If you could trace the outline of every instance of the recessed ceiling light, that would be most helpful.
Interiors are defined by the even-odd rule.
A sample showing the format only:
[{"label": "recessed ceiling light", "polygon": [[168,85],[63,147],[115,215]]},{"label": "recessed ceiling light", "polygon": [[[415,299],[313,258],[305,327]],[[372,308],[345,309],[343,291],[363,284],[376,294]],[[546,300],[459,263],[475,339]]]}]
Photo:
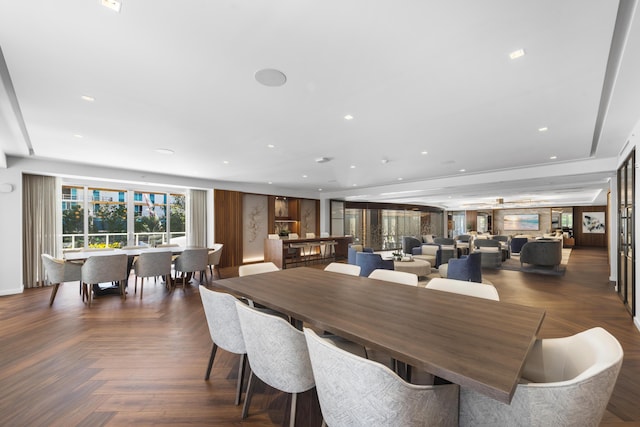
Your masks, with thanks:
[{"label": "recessed ceiling light", "polygon": [[519,49],[514,51],[509,54],[510,59],[516,59],[521,57],[525,55],[525,51],[523,49]]},{"label": "recessed ceiling light", "polygon": [[323,191],[323,189],[322,188],[318,188],[318,191]]},{"label": "recessed ceiling light", "polygon": [[399,181],[402,181],[403,179],[404,178],[400,177],[396,179]]},{"label": "recessed ceiling light", "polygon": [[281,86],[285,84],[287,80],[286,75],[282,72],[278,70],[274,69],[263,69],[257,71],[254,76],[257,82],[263,85],[271,87],[276,87]]},{"label": "recessed ceiling light", "polygon": [[91,96],[87,95],[83,95],[82,94],[81,99],[88,102],[94,102],[95,100],[95,98]]},{"label": "recessed ceiling light", "polygon": [[381,158],[381,162],[382,164],[386,164],[390,161],[388,159],[384,158],[382,160]]},{"label": "recessed ceiling light", "polygon": [[270,185],[274,183],[271,181],[268,182],[269,186]]},{"label": "recessed ceiling light", "polygon": [[355,117],[350,114],[348,114],[344,116],[344,119],[350,121],[348,120],[353,120],[354,118]]},{"label": "recessed ceiling light", "polygon": [[558,156],[554,155],[549,157],[551,158],[549,159],[554,160],[558,158],[556,157]]},{"label": "recessed ceiling light", "polygon": [[428,153],[428,151],[423,151],[422,150],[421,155],[427,155]]},{"label": "recessed ceiling light", "polygon": [[271,149],[276,147],[274,146],[276,145],[271,144],[268,144],[267,147]]},{"label": "recessed ceiling light", "polygon": [[119,1],[115,0],[101,0],[101,4],[105,7],[106,7],[114,11],[119,13],[121,8],[121,4]]},{"label": "recessed ceiling light", "polygon": [[170,149],[158,148],[160,149],[157,149],[154,151],[160,154],[171,155],[175,154],[174,153],[174,151]]},{"label": "recessed ceiling light", "polygon": [[537,130],[540,132],[546,132],[548,129],[548,127],[541,127]]},{"label": "recessed ceiling light", "polygon": [[466,172],[466,169],[460,169],[459,172]]},{"label": "recessed ceiling light", "polygon": [[83,135],[79,134],[75,134],[73,135],[75,138],[82,139],[83,137]]},{"label": "recessed ceiling light", "polygon": [[304,174],[306,175],[302,175],[302,178],[308,178],[308,175]]},{"label": "recessed ceiling light", "polygon": [[356,187],[358,185],[356,184],[352,184],[353,187]]},{"label": "recessed ceiling light", "polygon": [[351,169],[355,169],[357,167],[355,165],[351,165],[350,167]]},{"label": "recessed ceiling light", "polygon": [[229,164],[229,161],[228,160],[224,160],[223,163],[224,164]]}]

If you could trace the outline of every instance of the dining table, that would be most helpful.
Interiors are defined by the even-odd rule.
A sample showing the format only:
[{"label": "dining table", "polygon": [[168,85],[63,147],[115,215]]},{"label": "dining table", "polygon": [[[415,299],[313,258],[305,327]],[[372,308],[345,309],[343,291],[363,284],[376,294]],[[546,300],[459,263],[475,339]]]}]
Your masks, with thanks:
[{"label": "dining table", "polygon": [[534,343],[545,316],[545,309],[477,298],[448,292],[326,271],[308,266],[216,281],[211,285],[240,297],[244,297],[289,316],[301,322],[383,352],[397,360],[451,382],[474,390],[504,403],[510,403],[517,386],[526,358]]}]

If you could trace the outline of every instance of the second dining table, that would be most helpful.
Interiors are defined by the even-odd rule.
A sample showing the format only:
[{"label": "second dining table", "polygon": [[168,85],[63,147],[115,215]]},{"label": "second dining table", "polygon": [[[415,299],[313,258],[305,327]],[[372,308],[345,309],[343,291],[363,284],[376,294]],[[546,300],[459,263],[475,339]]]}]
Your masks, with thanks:
[{"label": "second dining table", "polygon": [[451,293],[330,272],[308,267],[292,269],[215,281],[214,286],[281,312],[313,326],[369,347],[385,352],[395,359],[464,387],[468,387],[502,402],[509,403],[519,380],[527,356],[535,341],[545,315],[544,309],[488,300]]}]

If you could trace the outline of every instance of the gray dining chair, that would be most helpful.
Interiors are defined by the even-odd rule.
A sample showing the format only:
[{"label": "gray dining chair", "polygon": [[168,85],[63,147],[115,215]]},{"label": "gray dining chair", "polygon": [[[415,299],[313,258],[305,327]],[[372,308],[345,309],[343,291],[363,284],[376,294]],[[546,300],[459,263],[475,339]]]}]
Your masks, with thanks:
[{"label": "gray dining chair", "polygon": [[144,278],[161,276],[164,277],[166,285],[170,288],[171,278],[172,256],[171,252],[165,251],[167,252],[142,252],[137,258],[134,264],[135,281],[134,288],[134,293],[137,293],[137,284],[139,276],[141,280],[140,285],[141,290],[140,299],[143,297]]},{"label": "gray dining chair", "polygon": [[91,306],[93,286],[101,283],[118,282],[121,297],[126,298],[125,286],[128,274],[127,267],[127,254],[115,254],[117,255],[95,256],[89,257],[82,266],[81,270],[83,293],[83,301],[85,298],[89,307]]},{"label": "gray dining chair", "polygon": [[52,306],[54,301],[60,284],[66,282],[76,281],[80,283],[81,286],[82,277],[81,270],[82,265],[55,258],[48,254],[41,254],[41,258],[48,282],[53,286],[49,306]]},{"label": "gray dining chair", "polygon": [[183,291],[186,287],[186,278],[192,274],[195,276],[196,271],[200,273],[200,282],[201,284],[206,277],[206,272],[208,265],[208,248],[193,248],[189,249],[185,249],[175,260],[175,268],[176,278],[175,282],[177,282],[179,274],[182,280]]},{"label": "gray dining chair", "polygon": [[347,352],[316,334],[313,330],[305,328],[304,332],[323,418],[323,424],[333,427],[344,426],[383,426],[387,427],[436,426],[458,426],[458,399],[459,387],[453,384],[441,385],[416,385],[406,382],[384,365]]},{"label": "gray dining chair", "polygon": [[[255,382],[254,375],[271,387],[287,393],[291,393],[290,420],[290,426],[295,426],[297,395],[314,387],[315,384],[308,352],[303,332],[297,329],[281,316],[272,314],[250,307],[243,303],[238,301],[236,306],[251,369],[242,414],[242,420],[247,417]],[[364,347],[336,336],[329,336],[332,344],[355,354],[366,355]]]},{"label": "gray dining chair", "polygon": [[231,353],[240,354],[235,402],[236,406],[240,403],[242,387],[246,368],[246,348],[235,303],[237,299],[229,294],[218,292],[208,289],[204,286],[200,285],[199,290],[209,330],[213,345],[205,377],[205,380],[209,380],[217,349],[221,348]]},{"label": "gray dining chair", "polygon": [[217,273],[217,276],[220,280],[221,276],[219,266],[220,261],[222,253],[222,250],[224,245],[220,243],[215,243],[212,250],[208,252],[208,265],[211,276],[211,279],[213,279],[213,275],[214,269]]},{"label": "gray dining chair", "polygon": [[568,337],[537,340],[527,358],[523,371],[521,381],[517,386],[510,404],[500,402],[487,396],[463,387],[460,391],[460,426],[530,426],[535,427],[558,426],[597,427],[601,422],[614,387],[623,361],[623,350],[617,339],[603,328],[596,327]]}]

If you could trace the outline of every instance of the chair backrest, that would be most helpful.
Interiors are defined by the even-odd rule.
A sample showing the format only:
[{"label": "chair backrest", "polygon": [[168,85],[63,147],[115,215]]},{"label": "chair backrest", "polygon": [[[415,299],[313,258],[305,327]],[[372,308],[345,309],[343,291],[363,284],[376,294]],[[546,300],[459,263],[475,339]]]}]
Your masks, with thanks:
[{"label": "chair backrest", "polygon": [[473,241],[476,248],[482,249],[491,248],[491,250],[495,250],[496,252],[500,251],[502,247],[500,242],[496,240],[492,239],[477,239]]},{"label": "chair backrest", "polygon": [[394,265],[393,260],[383,260],[380,254],[365,252],[357,252],[355,259],[355,264],[361,267],[360,276],[368,277],[371,272],[376,269],[383,269],[394,270]]},{"label": "chair backrest", "polygon": [[279,240],[280,236],[277,234],[268,234],[268,239],[273,240]]},{"label": "chair backrest", "polygon": [[349,264],[333,262],[329,264],[323,269],[326,271],[335,272],[355,276],[359,276],[361,270],[360,266]]},{"label": "chair backrest", "polygon": [[522,246],[527,243],[529,239],[525,237],[513,237],[511,240],[511,249],[512,253],[520,253]]},{"label": "chair backrest", "polygon": [[172,255],[171,252],[165,251],[167,252],[142,252],[138,257],[134,265],[134,269],[136,276],[141,277],[166,276],[171,274]]},{"label": "chair backrest", "polygon": [[109,247],[105,247],[103,248],[86,248],[82,250],[85,252],[93,252],[114,251],[115,249],[116,248]]},{"label": "chair backrest", "polygon": [[181,245],[177,244],[173,244],[169,243],[170,244],[159,244],[155,246],[159,248],[164,247],[178,247]]},{"label": "chair backrest", "polygon": [[192,248],[190,249],[186,249],[175,259],[175,270],[182,272],[197,272],[206,270],[208,265],[208,248]]},{"label": "chair backrest", "polygon": [[208,256],[208,264],[210,265],[214,265],[214,266],[219,264],[222,252],[223,246],[223,244],[214,244],[213,249],[212,251],[209,251]]},{"label": "chair backrest", "polygon": [[65,277],[64,273],[65,267],[65,261],[63,260],[57,259],[48,254],[41,254],[41,258],[45,272],[48,278],[49,282],[53,284],[65,282]]},{"label": "chair backrest", "polygon": [[83,265],[81,269],[81,273],[82,281],[88,284],[93,284],[110,282],[124,280],[128,277],[129,272],[127,262],[128,258],[126,254],[116,254],[118,255],[98,256],[93,256],[88,258]]},{"label": "chair backrest", "polygon": [[455,259],[457,258],[448,259],[447,278],[451,279],[469,281],[481,283],[482,281],[482,269],[481,260],[482,254],[477,252]]},{"label": "chair backrest", "polygon": [[440,237],[436,237],[433,242],[440,245],[451,246],[455,245],[455,240],[451,238]]},{"label": "chair backrest", "polygon": [[374,279],[408,285],[413,286],[418,286],[418,277],[416,274],[407,272],[391,270],[383,269],[375,269],[370,273],[368,277]]},{"label": "chair backrest", "polygon": [[207,289],[206,287],[200,285],[199,290],[210,334],[213,342],[225,350],[237,354],[246,354],[246,349],[245,344],[235,304],[238,300],[232,295]]},{"label": "chair backrest", "polygon": [[485,425],[578,426],[598,426],[604,414],[619,373],[623,358],[623,350],[616,338],[599,326],[568,337],[537,340],[527,359],[523,372],[523,379],[534,382],[518,384],[510,405],[500,403],[486,396],[467,390],[461,390],[460,401],[460,426]]},{"label": "chair backrest", "polygon": [[471,296],[481,298],[492,300],[499,301],[499,295],[494,285],[459,280],[440,278],[434,278],[427,283],[426,288]]},{"label": "chair backrest", "polygon": [[309,232],[305,234],[305,237],[308,239],[316,238],[316,237],[315,233],[309,233]]},{"label": "chair backrest", "polygon": [[245,343],[247,354],[252,371],[264,382],[277,389],[289,393],[301,393],[314,387],[315,383],[303,332],[298,330],[281,317],[276,316],[259,311],[240,302],[235,302]]},{"label": "chair backrest", "polygon": [[296,233],[289,233],[288,236],[289,239],[299,239],[299,235]]},{"label": "chair backrest", "polygon": [[458,426],[458,386],[453,384],[436,386],[414,385],[406,382],[384,365],[347,352],[321,338],[311,329],[305,328],[304,332],[315,379],[323,420],[330,426],[384,426],[395,427],[436,425],[441,426]]},{"label": "chair backrest", "polygon": [[238,270],[239,277],[276,271],[281,270],[272,262],[262,262],[264,263],[249,264],[240,266]]}]

